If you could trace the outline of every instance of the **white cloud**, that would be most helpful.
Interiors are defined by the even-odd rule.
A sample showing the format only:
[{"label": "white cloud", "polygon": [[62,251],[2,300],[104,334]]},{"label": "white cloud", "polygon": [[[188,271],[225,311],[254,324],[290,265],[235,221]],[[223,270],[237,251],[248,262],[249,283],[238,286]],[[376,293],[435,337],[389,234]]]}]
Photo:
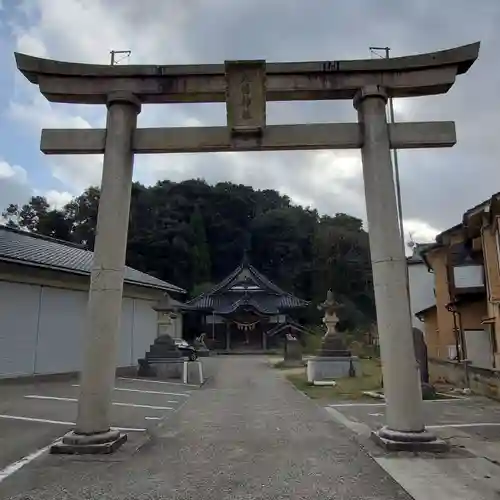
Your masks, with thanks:
[{"label": "white cloud", "polygon": [[6,180],[7,180],[22,184],[26,183],[27,179],[27,173],[25,169],[17,165],[12,165],[0,159],[0,182]]},{"label": "white cloud", "polygon": [[146,9],[144,4],[134,0],[115,2],[103,0],[30,0],[25,2],[27,19],[23,25],[17,27],[17,48],[22,50],[23,35],[31,39],[51,57],[60,59],[105,64],[110,64],[110,50],[132,50],[131,63],[163,60],[168,53],[168,59],[186,60],[186,53],[183,49],[181,32],[185,27],[188,9],[184,6],[184,2],[167,2],[155,0],[149,0]]},{"label": "white cloud", "polygon": [[65,108],[51,104],[38,92],[31,94],[31,99],[24,102],[20,102],[10,101],[8,113],[11,118],[28,126],[35,132],[40,133],[42,128],[91,128],[89,121],[78,115],[73,114],[71,106]]},{"label": "white cloud", "polygon": [[[149,0],[145,3],[132,0],[24,0],[25,19],[13,29],[17,50],[56,59],[108,64],[110,50],[131,49],[130,64],[153,63],[160,64],[221,62],[225,59],[262,58],[269,60],[322,60],[369,57],[368,46],[375,41],[391,45],[393,56],[436,50],[483,38],[481,57],[469,74],[460,77],[449,95],[428,98],[394,100],[396,120],[456,119],[459,143],[452,151],[401,152],[400,159],[405,221],[420,238],[429,238],[435,226],[444,228],[458,218],[464,210],[485,198],[500,180],[495,161],[499,153],[495,132],[499,71],[494,71],[499,37],[500,5],[497,0],[484,0],[482,9],[475,9],[467,0],[454,0],[454,10],[427,0],[409,3],[403,10],[395,0],[384,6],[370,0],[358,0],[338,5],[316,6],[290,0],[288,9],[278,2],[254,1]],[[365,207],[359,154],[350,152],[285,153],[177,155],[136,158],[135,178],[149,185],[162,178],[177,180],[202,176],[210,182],[230,180],[264,188],[280,189],[295,201],[310,204],[325,213],[346,212],[365,219]],[[37,87],[20,78],[15,92],[26,92],[29,98],[17,98],[10,110],[12,116],[30,128],[36,149],[41,127],[96,127],[104,124],[104,107],[51,106],[39,95]],[[224,105],[185,105],[145,106],[138,120],[141,126],[184,126],[221,124],[225,117]],[[352,103],[322,102],[318,103],[272,103],[269,107],[269,123],[355,120]],[[75,194],[89,184],[100,183],[101,157],[58,157],[44,159],[54,176],[65,183],[65,190]],[[350,22],[354,11],[364,11],[358,22],[358,37],[352,38]],[[255,36],[255,24],[259,25],[259,37]],[[482,182],[477,182],[480,167]],[[476,92],[479,83],[483,92]]]},{"label": "white cloud", "polygon": [[13,165],[0,158],[0,213],[10,204],[21,204],[25,203],[28,197],[32,195],[32,191],[28,181],[27,171],[22,167],[18,165]]},{"label": "white cloud", "polygon": [[412,240],[418,243],[424,243],[431,242],[435,241],[435,238],[442,230],[434,227],[428,223],[424,221],[416,219],[410,219],[408,220],[403,220],[403,226],[405,234],[405,239],[408,241]]},{"label": "white cloud", "polygon": [[17,50],[22,53],[24,53],[38,57],[47,58],[48,56],[46,48],[41,40],[29,33],[20,33],[17,40]]},{"label": "white cloud", "polygon": [[73,197],[72,193],[66,192],[62,192],[54,190],[50,190],[42,194],[44,195],[51,208],[57,209],[61,208],[69,202],[70,202]]},{"label": "white cloud", "polygon": [[[31,96],[31,100],[24,102],[11,102],[8,111],[10,117],[19,123],[28,127],[30,133],[34,136],[39,136],[42,128],[91,128],[91,122],[79,115],[71,115],[71,107],[64,107],[52,105],[39,93]],[[69,190],[75,194],[80,192],[90,185],[100,184],[102,169],[102,162],[101,155],[56,155],[44,157],[44,161],[49,167],[54,177],[65,184]]]}]

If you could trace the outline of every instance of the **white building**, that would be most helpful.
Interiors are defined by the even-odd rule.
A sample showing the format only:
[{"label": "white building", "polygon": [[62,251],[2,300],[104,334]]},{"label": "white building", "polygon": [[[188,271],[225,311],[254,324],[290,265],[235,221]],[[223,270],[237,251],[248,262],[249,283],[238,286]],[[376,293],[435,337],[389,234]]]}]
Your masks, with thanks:
[{"label": "white building", "polygon": [[[12,377],[41,374],[50,374],[80,371],[82,363],[83,337],[91,265],[93,254],[76,245],[29,233],[0,226],[0,377]],[[119,367],[136,366],[139,358],[143,357],[158,334],[158,312],[154,309],[166,293],[185,294],[185,290],[133,269],[126,268],[122,307],[121,332],[117,363]]]},{"label": "white building", "polygon": [[426,264],[421,256],[421,252],[430,245],[424,244],[416,244],[413,249],[413,255],[407,258],[409,281],[410,301],[412,320],[412,325],[417,328],[424,331],[424,323],[419,320],[415,315],[416,313],[432,306],[436,304],[434,289],[434,275],[430,273]]}]

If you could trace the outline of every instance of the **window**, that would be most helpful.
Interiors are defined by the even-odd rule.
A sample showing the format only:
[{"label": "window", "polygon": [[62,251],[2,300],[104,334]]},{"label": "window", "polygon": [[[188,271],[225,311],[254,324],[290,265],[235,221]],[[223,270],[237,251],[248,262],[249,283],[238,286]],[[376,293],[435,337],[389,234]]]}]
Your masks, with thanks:
[{"label": "window", "polygon": [[453,267],[454,277],[455,288],[471,288],[484,287],[484,270],[482,265],[465,265],[461,266],[457,266]]}]

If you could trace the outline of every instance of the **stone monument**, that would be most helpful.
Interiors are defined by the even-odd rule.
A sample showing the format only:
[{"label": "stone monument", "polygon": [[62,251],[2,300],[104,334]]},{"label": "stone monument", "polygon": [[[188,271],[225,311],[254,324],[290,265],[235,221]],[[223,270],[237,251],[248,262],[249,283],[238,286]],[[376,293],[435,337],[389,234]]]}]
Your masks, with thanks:
[{"label": "stone monument", "polygon": [[143,359],[139,359],[138,364],[139,364],[138,375],[139,376],[166,378],[181,378],[183,366],[182,364],[183,358],[182,354],[175,344],[172,338],[168,334],[164,334],[157,337]]},{"label": "stone monument", "polygon": [[351,354],[347,348],[343,339],[337,330],[337,325],[339,321],[337,313],[343,306],[335,301],[331,290],[329,290],[325,301],[317,307],[324,312],[323,322],[326,327],[326,332],[323,338],[321,347],[316,357],[308,360],[307,369],[308,382],[313,383],[319,381],[331,380],[340,378],[356,376],[359,371],[359,359]]},{"label": "stone monument", "polygon": [[414,326],[412,329],[415,352],[417,364],[419,369],[420,381],[422,392],[422,399],[434,399],[436,396],[436,392],[429,379],[428,358],[427,347],[423,332]]},{"label": "stone monument", "polygon": [[301,344],[298,338],[290,333],[285,334],[284,355],[284,360],[283,365],[287,367],[303,367],[302,348]]}]

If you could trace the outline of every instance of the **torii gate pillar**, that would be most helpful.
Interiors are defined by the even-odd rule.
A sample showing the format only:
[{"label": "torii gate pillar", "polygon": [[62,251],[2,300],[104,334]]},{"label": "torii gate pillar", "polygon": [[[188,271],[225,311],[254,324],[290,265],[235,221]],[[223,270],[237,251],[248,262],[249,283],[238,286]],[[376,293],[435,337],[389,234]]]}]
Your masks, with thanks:
[{"label": "torii gate pillar", "polygon": [[87,326],[85,332],[83,365],[77,421],[75,431],[64,438],[63,443],[54,445],[52,451],[69,452],[87,447],[95,451],[110,452],[126,440],[126,434],[110,429],[110,404],[114,387],[117,351],[119,340],[123,288],[133,170],[133,156],[132,143],[137,123],[137,116],[141,109],[141,102],[131,93],[117,92],[109,95],[107,106],[106,138],[96,235],[88,303]]},{"label": "torii gate pillar", "polygon": [[398,219],[386,111],[387,93],[383,87],[371,86],[360,90],[353,101],[364,131],[364,143],[361,149],[367,215],[378,328],[380,339],[382,366],[386,404],[386,426],[372,435],[380,444],[393,449],[415,448],[418,444],[421,448],[437,450],[445,446],[444,442],[425,430],[422,408],[422,394],[413,342],[408,334],[412,331],[411,313],[407,286],[406,259],[401,241]]}]

